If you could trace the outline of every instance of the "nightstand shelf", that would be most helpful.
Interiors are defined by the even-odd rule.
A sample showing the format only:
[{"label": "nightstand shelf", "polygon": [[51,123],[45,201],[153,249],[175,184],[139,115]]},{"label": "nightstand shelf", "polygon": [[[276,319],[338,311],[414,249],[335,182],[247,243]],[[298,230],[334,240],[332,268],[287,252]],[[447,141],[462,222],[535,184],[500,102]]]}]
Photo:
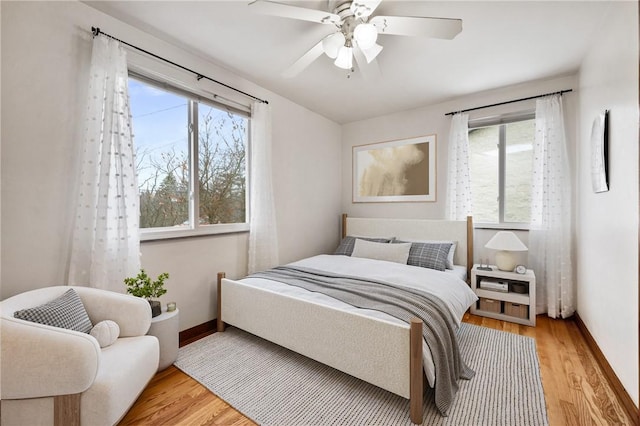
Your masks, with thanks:
[{"label": "nightstand shelf", "polygon": [[[527,270],[525,274],[519,274],[512,272],[500,271],[494,265],[491,271],[477,269],[478,265],[474,265],[471,274],[471,288],[481,300],[471,305],[471,314],[483,316],[530,326],[535,326],[536,319],[535,310],[535,273],[531,270]],[[499,282],[508,285],[509,292],[503,292],[480,288],[480,282],[485,281]],[[512,290],[514,285],[524,286],[525,293],[517,293]]]}]

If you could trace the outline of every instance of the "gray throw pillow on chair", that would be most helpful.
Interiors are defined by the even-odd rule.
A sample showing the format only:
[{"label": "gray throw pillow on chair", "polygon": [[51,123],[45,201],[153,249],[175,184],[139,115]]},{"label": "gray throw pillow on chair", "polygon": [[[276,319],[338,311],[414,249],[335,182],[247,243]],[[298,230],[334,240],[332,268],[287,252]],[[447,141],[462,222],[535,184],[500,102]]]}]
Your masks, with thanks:
[{"label": "gray throw pillow on chair", "polygon": [[28,321],[77,331],[89,333],[93,326],[79,296],[73,289],[69,289],[61,296],[51,301],[39,306],[14,312],[14,317],[20,319]]}]

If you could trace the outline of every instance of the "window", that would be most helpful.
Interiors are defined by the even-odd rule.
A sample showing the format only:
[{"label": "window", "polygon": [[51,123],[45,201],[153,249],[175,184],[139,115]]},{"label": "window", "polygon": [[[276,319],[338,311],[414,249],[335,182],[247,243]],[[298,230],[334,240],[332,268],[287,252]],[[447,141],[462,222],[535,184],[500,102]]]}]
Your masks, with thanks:
[{"label": "window", "polygon": [[515,227],[520,227],[530,222],[532,159],[535,125],[534,113],[528,113],[509,117],[502,117],[497,120],[477,120],[469,123],[469,143],[471,183],[473,197],[474,221],[480,224],[503,224]]},{"label": "window", "polygon": [[148,239],[243,230],[247,230],[247,179],[248,113],[238,111],[179,89],[158,83],[136,74],[131,74],[129,78],[129,90],[136,156],[140,202],[140,224],[142,239]]}]

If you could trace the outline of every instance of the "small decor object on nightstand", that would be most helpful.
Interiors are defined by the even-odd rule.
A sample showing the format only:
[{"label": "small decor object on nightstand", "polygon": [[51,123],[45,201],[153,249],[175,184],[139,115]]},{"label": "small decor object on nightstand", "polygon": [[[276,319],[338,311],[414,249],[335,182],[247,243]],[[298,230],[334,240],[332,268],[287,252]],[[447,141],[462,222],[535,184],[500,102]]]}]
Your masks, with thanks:
[{"label": "small decor object on nightstand", "polygon": [[172,312],[176,310],[176,302],[171,302],[167,303],[167,312]]},{"label": "small decor object on nightstand", "polygon": [[486,271],[490,271],[493,269],[487,264],[483,264],[481,259],[481,262],[479,266],[477,266],[478,271],[479,270]]},{"label": "small decor object on nightstand", "polygon": [[142,268],[140,272],[136,277],[129,278],[125,278],[124,282],[127,287],[127,293],[131,294],[131,295],[147,299],[150,304],[152,311],[152,317],[155,317],[161,314],[161,308],[160,301],[156,300],[150,300],[153,298],[158,298],[166,293],[167,291],[164,287],[164,281],[169,278],[169,274],[165,272],[160,274],[154,282]]},{"label": "small decor object on nightstand", "polygon": [[517,265],[515,269],[515,272],[519,274],[525,274],[527,270],[525,266],[523,265]]}]

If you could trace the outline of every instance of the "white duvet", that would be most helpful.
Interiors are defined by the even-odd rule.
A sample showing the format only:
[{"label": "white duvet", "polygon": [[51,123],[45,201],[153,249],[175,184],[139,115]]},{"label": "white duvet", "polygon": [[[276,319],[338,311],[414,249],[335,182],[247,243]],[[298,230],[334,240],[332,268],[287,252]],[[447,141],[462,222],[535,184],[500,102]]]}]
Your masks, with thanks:
[{"label": "white duvet", "polygon": [[[363,278],[390,282],[398,285],[433,294],[443,300],[454,316],[459,327],[463,315],[470,305],[478,300],[476,295],[462,279],[456,273],[449,271],[442,272],[430,269],[384,261],[338,255],[319,255],[288,264],[292,266],[298,266],[345,275],[358,276]],[[241,280],[244,283],[307,301],[343,310],[400,324],[404,322],[383,312],[358,308],[320,293],[311,292],[305,289],[274,281],[258,278],[246,278]],[[435,380],[435,368],[428,345],[423,340],[423,360],[424,370],[429,383],[433,387]]]}]

